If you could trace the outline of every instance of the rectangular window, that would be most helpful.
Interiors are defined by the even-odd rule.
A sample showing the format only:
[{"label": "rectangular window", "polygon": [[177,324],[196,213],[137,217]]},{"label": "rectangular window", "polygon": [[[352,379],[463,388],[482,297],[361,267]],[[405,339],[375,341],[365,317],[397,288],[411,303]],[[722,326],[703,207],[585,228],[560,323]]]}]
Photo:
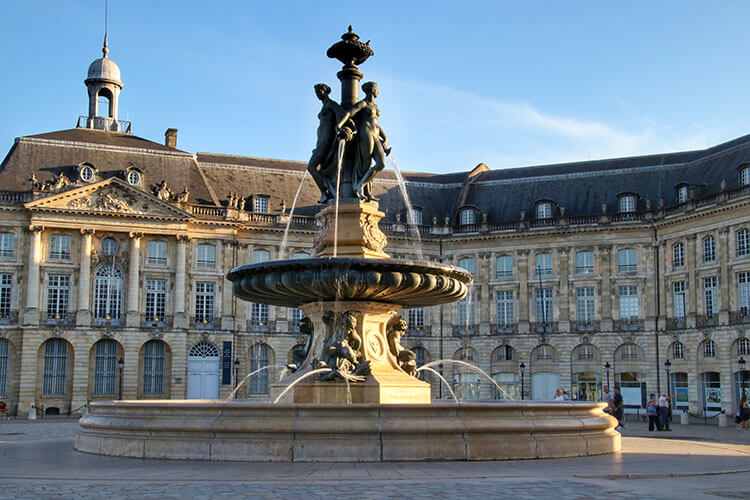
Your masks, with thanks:
[{"label": "rectangular window", "polygon": [[473,209],[464,209],[460,211],[460,225],[471,225],[475,224],[475,213]]},{"label": "rectangular window", "polygon": [[50,238],[50,249],[49,258],[53,260],[70,260],[71,256],[71,237],[66,235],[52,235]]},{"label": "rectangular window", "polygon": [[512,290],[502,290],[496,292],[497,318],[497,322],[498,326],[504,328],[514,324],[515,320],[514,313],[514,294]]},{"label": "rectangular window", "polygon": [[149,240],[147,248],[147,264],[154,265],[162,265],[162,266],[167,264],[167,243],[164,241]]},{"label": "rectangular window", "polygon": [[538,203],[536,213],[538,219],[547,219],[552,218],[552,204],[548,202],[542,202]]},{"label": "rectangular window", "polygon": [[473,258],[461,258],[458,262],[458,267],[460,267],[464,269],[473,275],[474,273],[475,275],[475,262]]},{"label": "rectangular window", "polygon": [[498,279],[509,278],[513,278],[513,256],[501,256],[497,258],[496,264],[497,266],[496,272],[496,276]]},{"label": "rectangular window", "polygon": [[750,272],[742,272],[738,274],[738,303],[740,312],[746,315],[750,312]]},{"label": "rectangular window", "polygon": [[673,267],[675,268],[684,267],[684,246],[682,243],[678,243],[672,246],[673,252]]},{"label": "rectangular window", "polygon": [[590,323],[594,321],[595,317],[595,291],[594,287],[584,287],[582,288],[576,288],[576,320],[580,323]]},{"label": "rectangular window", "polygon": [[94,395],[114,395],[116,382],[117,356],[117,342],[110,340],[100,340],[95,346],[94,390]]},{"label": "rectangular window", "polygon": [[270,260],[270,252],[266,250],[254,250],[253,253],[253,258],[252,262],[254,263],[265,262],[269,260]]},{"label": "rectangular window", "polygon": [[166,313],[166,280],[162,279],[146,279],[146,295],[145,299],[146,303],[145,309],[145,319],[148,321],[157,321],[164,320]]},{"label": "rectangular window", "polygon": [[198,246],[197,267],[202,268],[209,268],[211,269],[215,268],[215,246],[211,244],[199,244]]},{"label": "rectangular window", "polygon": [[594,272],[594,257],[593,252],[589,251],[582,251],[576,253],[576,273],[581,274],[590,274]]},{"label": "rectangular window", "polygon": [[713,317],[717,311],[717,277],[708,277],[703,279],[704,285],[704,303],[705,315],[708,317]]},{"label": "rectangular window", "polygon": [[47,305],[47,315],[51,318],[65,318],[68,314],[69,310],[70,288],[70,275],[62,274],[53,274],[48,276]]},{"label": "rectangular window", "polygon": [[619,204],[619,211],[622,213],[628,213],[635,212],[636,208],[636,197],[632,195],[625,195],[620,197]]},{"label": "rectangular window", "polygon": [[195,311],[195,319],[196,323],[212,323],[214,318],[215,283],[211,282],[196,282]]},{"label": "rectangular window", "polygon": [[48,340],[45,344],[44,360],[43,369],[43,382],[42,395],[59,396],[65,395],[66,381],[67,347],[67,342],[62,339],[53,339]]},{"label": "rectangular window", "polygon": [[407,220],[407,223],[415,225],[422,225],[422,209],[420,208],[412,208],[412,209],[410,213],[410,220]]},{"label": "rectangular window", "polygon": [[626,273],[637,272],[637,254],[635,249],[630,248],[619,250],[618,255],[618,268],[620,273]]},{"label": "rectangular window", "polygon": [[716,257],[715,246],[715,241],[713,236],[709,236],[703,239],[703,261],[707,263],[710,262],[714,262]]},{"label": "rectangular window", "polygon": [[466,297],[462,299],[457,303],[458,313],[458,328],[469,328],[474,326],[475,318],[475,301],[471,290],[469,290]]},{"label": "rectangular window", "polygon": [[268,304],[251,303],[251,325],[259,327],[267,327],[269,322],[269,308]]},{"label": "rectangular window", "polygon": [[260,196],[255,196],[253,200],[254,205],[253,210],[254,212],[267,213],[268,211],[268,198]]},{"label": "rectangular window", "polygon": [[4,233],[0,233],[0,258],[13,258],[14,254],[14,234],[12,233],[2,232]]},{"label": "rectangular window", "polygon": [[424,329],[424,321],[425,319],[424,308],[413,308],[408,310],[408,326],[410,330],[420,331]]},{"label": "rectangular window", "polygon": [[12,292],[13,274],[7,273],[0,273],[0,319],[8,318],[10,317],[12,301]]},{"label": "rectangular window", "polygon": [[536,289],[536,320],[538,323],[542,323],[546,326],[553,322],[553,290],[549,289]]},{"label": "rectangular window", "polygon": [[548,253],[542,253],[536,255],[536,271],[537,275],[548,275],[552,274],[552,254]]},{"label": "rectangular window", "polygon": [[305,316],[302,310],[298,308],[289,308],[288,313],[289,319],[291,323],[291,331],[297,331],[301,324],[302,320]]},{"label": "rectangular window", "polygon": [[686,315],[685,288],[685,281],[673,282],[673,313],[675,318],[684,318]]},{"label": "rectangular window", "polygon": [[619,286],[619,309],[620,319],[624,321],[634,321],[638,319],[639,315],[638,286]]},{"label": "rectangular window", "polygon": [[165,344],[160,341],[153,340],[146,343],[144,347],[143,372],[143,396],[164,395],[165,352]]},{"label": "rectangular window", "polygon": [[736,256],[747,256],[750,252],[750,232],[746,229],[742,229],[736,232]]}]

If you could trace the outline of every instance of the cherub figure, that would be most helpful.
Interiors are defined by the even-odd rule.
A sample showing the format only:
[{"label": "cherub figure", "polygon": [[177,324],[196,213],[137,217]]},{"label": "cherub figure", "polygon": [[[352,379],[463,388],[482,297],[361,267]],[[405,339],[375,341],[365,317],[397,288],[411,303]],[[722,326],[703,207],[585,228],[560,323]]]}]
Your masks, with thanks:
[{"label": "cherub figure", "polygon": [[401,337],[405,334],[408,327],[407,323],[399,314],[387,322],[387,336],[390,353],[396,358],[400,368],[410,375],[417,377],[416,357],[415,353],[404,348],[400,342]]}]

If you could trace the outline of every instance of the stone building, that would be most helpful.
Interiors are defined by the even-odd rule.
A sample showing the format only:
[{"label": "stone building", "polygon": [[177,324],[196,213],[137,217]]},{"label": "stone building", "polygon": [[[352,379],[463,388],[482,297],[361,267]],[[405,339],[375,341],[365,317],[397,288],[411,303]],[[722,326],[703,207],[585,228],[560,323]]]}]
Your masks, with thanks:
[{"label": "stone building", "polygon": [[[388,252],[395,257],[424,259],[463,266],[476,276],[468,297],[457,304],[404,311],[411,329],[403,344],[415,351],[419,364],[442,359],[475,364],[497,381],[499,390],[460,363],[436,365],[459,398],[521,398],[549,399],[558,387],[566,388],[575,399],[597,399],[606,382],[620,385],[630,408],[641,407],[648,391],[671,389],[677,406],[698,414],[733,413],[747,374],[743,362],[750,350],[746,327],[750,318],[750,135],[706,150],[493,171],[482,164],[470,171],[442,175],[404,174],[412,209],[407,211],[394,173],[385,171],[372,185],[386,215],[381,227],[389,237]],[[69,413],[98,398],[226,398],[245,374],[269,365],[239,387],[239,397],[267,399],[270,386],[306,339],[298,330],[301,311],[236,301],[224,276],[234,266],[271,259],[304,257],[313,254],[318,192],[305,172],[305,163],[178,150],[176,129],[168,129],[161,144],[132,135],[130,123],[118,120],[118,99],[122,84],[119,68],[108,56],[105,42],[104,56],[91,64],[86,81],[90,106],[75,129],[18,137],[0,167],[0,395],[15,412]],[[431,374],[434,397],[450,398],[450,391]]]}]

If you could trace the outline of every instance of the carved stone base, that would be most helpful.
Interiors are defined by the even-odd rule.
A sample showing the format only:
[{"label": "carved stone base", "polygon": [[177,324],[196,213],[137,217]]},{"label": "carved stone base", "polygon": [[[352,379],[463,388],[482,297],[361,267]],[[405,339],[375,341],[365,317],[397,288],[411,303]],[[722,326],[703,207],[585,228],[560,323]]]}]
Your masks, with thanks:
[{"label": "carved stone base", "polygon": [[[377,202],[361,202],[357,200],[348,200],[339,203],[338,216],[338,236],[336,250],[336,257],[375,258],[389,258],[388,254],[383,251],[387,243],[386,236],[380,231],[378,224],[385,214],[379,211]],[[336,218],[336,208],[332,202],[315,216],[321,224],[321,228],[316,236],[314,245],[315,257],[334,257],[334,249]]]},{"label": "carved stone base", "polygon": [[317,374],[302,380],[291,389],[292,394],[286,401],[297,403],[368,403],[391,404],[430,404],[430,385],[409,375],[400,368],[398,361],[389,348],[386,329],[387,322],[397,314],[400,308],[394,305],[375,302],[319,302],[302,306],[302,310],[313,322],[314,332],[309,353],[299,370],[278,385],[272,388],[272,400],[290,383],[300,378],[313,369],[314,360],[321,360],[328,339],[334,332],[330,322],[324,320],[325,316],[337,318],[348,311],[356,320],[356,332],[361,340],[360,355],[363,363],[369,362],[370,372],[362,382],[347,382],[343,380],[320,381]]}]

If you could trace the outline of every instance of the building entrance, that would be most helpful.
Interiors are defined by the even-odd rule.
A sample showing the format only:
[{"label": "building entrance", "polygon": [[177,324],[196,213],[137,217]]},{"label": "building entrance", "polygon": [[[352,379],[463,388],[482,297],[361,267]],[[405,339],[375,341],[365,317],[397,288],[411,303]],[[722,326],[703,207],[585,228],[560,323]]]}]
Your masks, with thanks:
[{"label": "building entrance", "polygon": [[190,350],[188,358],[188,376],[187,399],[215,399],[219,397],[219,386],[220,358],[218,348],[213,344],[209,342],[201,342],[194,345]]}]

